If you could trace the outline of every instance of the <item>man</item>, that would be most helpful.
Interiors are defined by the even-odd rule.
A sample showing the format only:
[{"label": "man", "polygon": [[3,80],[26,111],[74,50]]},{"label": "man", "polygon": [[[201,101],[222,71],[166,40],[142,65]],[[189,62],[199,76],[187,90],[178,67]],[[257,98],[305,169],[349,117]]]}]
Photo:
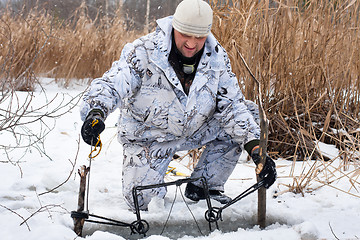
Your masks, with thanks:
[{"label": "man", "polygon": [[[132,192],[133,186],[162,183],[169,164],[175,152],[193,149],[206,146],[204,151],[191,177],[195,178],[203,176],[207,181],[211,198],[223,203],[230,202],[230,198],[223,194],[225,183],[235,167],[243,148],[245,148],[257,164],[260,160],[258,147],[260,131],[258,121],[258,108],[253,102],[245,100],[235,76],[232,72],[230,62],[225,51],[210,32],[213,15],[211,7],[203,0],[184,0],[178,6],[174,15],[157,20],[157,27],[155,31],[128,44],[124,48],[119,61],[114,62],[111,68],[100,78],[93,80],[89,90],[85,95],[80,115],[84,121],[82,129],[82,137],[87,144],[95,145],[99,135],[105,128],[104,119],[117,108],[121,108],[118,123],[118,139],[123,147],[123,194],[128,205],[134,210]],[[140,209],[145,210],[153,196],[165,197],[166,189],[162,187],[139,192],[138,199]],[[276,178],[276,171],[274,163],[268,156],[260,177],[265,179],[265,187],[272,185]],[[185,196],[191,200],[198,201],[205,198],[201,182],[187,183]]]}]

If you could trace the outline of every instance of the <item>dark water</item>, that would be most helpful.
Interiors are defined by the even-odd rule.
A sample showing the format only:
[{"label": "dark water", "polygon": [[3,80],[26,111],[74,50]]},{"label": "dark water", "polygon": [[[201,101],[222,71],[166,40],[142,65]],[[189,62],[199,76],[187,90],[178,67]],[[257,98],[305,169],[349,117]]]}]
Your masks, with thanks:
[{"label": "dark water", "polygon": [[[222,214],[223,221],[219,220],[217,225],[214,223],[211,224],[211,231],[208,222],[203,216],[196,216],[196,222],[190,215],[188,220],[176,220],[176,216],[172,216],[166,223],[166,216],[164,219],[146,220],[146,216],[141,218],[149,223],[149,229],[146,233],[146,237],[153,235],[159,235],[167,237],[171,239],[177,239],[186,236],[194,236],[192,237],[206,236],[216,229],[218,229],[223,233],[232,232],[236,231],[240,228],[245,229],[252,229],[256,224],[256,215],[252,214],[251,213],[245,216],[237,215],[232,212],[231,209],[225,209]],[[132,240],[139,239],[143,239],[145,235],[139,234],[131,234],[130,228],[89,223],[85,223],[83,232],[83,236],[91,235],[96,231],[103,231],[112,233],[121,236],[126,239]],[[286,224],[269,216],[267,218],[267,226],[275,223]],[[133,219],[136,219],[135,214]],[[189,214],[188,212],[183,214]]]}]

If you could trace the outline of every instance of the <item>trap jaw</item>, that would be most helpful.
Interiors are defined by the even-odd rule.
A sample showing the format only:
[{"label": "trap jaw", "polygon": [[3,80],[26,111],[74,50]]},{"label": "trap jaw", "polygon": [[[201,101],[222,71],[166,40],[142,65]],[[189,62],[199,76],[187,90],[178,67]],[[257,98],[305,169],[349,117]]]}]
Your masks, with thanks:
[{"label": "trap jaw", "polygon": [[[201,181],[205,193],[205,197],[208,209],[205,218],[208,219],[212,219],[209,221],[209,228],[211,232],[212,230],[211,224],[215,222],[217,230],[218,229],[217,216],[212,213],[214,213],[214,209],[211,204],[208,187],[206,181],[204,177],[196,178],[192,178],[180,179],[175,181],[157,184],[141,186],[135,186],[132,191],[133,198],[135,210],[135,213],[137,220],[131,223],[127,223],[120,221],[89,213],[87,203],[86,210],[84,210],[85,200],[85,196],[86,188],[88,191],[89,183],[86,179],[87,174],[90,172],[90,167],[83,166],[79,169],[80,181],[80,189],[79,194],[78,207],[77,211],[72,211],[71,216],[74,221],[74,231],[78,236],[82,236],[82,232],[85,221],[86,222],[108,225],[124,227],[129,227],[131,231],[131,235],[137,233],[145,236],[149,229],[149,223],[141,217],[138,199],[139,192],[143,190],[169,186],[174,185],[178,187],[184,183],[194,182],[197,181]],[[93,220],[96,219],[102,219],[100,220]]]},{"label": "trap jaw", "polygon": [[[215,222],[216,226],[217,230],[218,229],[218,225],[217,220],[219,219],[215,219],[216,216],[212,214],[214,208],[212,206],[209,194],[209,191],[207,183],[205,178],[204,177],[201,177],[197,178],[190,178],[180,179],[175,181],[157,184],[141,186],[135,186],[132,191],[133,199],[134,200],[135,212],[137,219],[136,223],[139,228],[143,228],[142,223],[144,220],[141,219],[140,210],[138,199],[139,191],[150,189],[175,185],[178,187],[183,184],[192,182],[201,181],[202,185],[202,188],[204,189],[205,199],[207,204],[208,210],[206,211],[207,217],[205,214],[205,218],[208,218],[212,220],[210,222],[208,219],[209,225],[209,230],[212,231],[211,223]],[[146,231],[143,235],[145,236]]]},{"label": "trap jaw", "polygon": [[227,208],[244,198],[250,194],[258,190],[262,187],[264,186],[265,180],[263,179],[253,185],[243,192],[226,204],[219,208],[219,207],[210,208],[206,211],[205,216],[205,218],[209,223],[216,222],[217,225],[217,221],[220,220],[222,221],[222,211]]},{"label": "trap jaw", "polygon": [[[132,223],[128,223],[101,216],[89,213],[88,206],[88,194],[86,194],[86,201],[85,198],[85,192],[89,190],[89,181],[87,181],[87,176],[90,171],[90,167],[82,165],[78,172],[80,176],[80,186],[77,211],[72,211],[71,216],[74,222],[74,231],[78,236],[82,236],[82,232],[85,221],[86,222],[115,226],[125,227],[129,227],[131,231],[131,234],[137,233],[140,234],[145,234],[149,228],[149,224],[144,220],[139,220]],[[86,203],[86,211],[85,208],[85,201]],[[101,220],[94,220],[99,219]]]}]

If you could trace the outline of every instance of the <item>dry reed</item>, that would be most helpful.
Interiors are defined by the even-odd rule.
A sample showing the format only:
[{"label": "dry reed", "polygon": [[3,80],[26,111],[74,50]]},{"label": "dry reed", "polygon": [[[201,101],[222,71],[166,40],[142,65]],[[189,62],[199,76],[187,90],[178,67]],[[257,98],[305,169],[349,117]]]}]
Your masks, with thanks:
[{"label": "dry reed", "polygon": [[120,15],[120,8],[114,18],[110,19],[105,18],[92,20],[87,14],[87,7],[83,5],[76,9],[70,19],[66,20],[61,20],[54,17],[39,9],[34,9],[29,13],[25,15],[20,13],[14,15],[12,11],[8,9],[3,10],[0,19],[1,28],[0,29],[0,67],[0,78],[4,89],[11,83],[10,87],[19,90],[31,90],[34,85],[36,76],[44,76],[53,77],[58,81],[63,81],[65,86],[75,79],[88,79],[101,76],[111,65],[113,61],[119,58],[122,48],[126,42],[130,41],[140,34],[129,31],[126,31],[126,27]]},{"label": "dry reed", "polygon": [[[255,99],[254,83],[242,65],[241,61],[235,50],[234,45],[238,46],[255,74],[262,84],[264,102],[270,121],[270,149],[285,157],[295,157],[301,160],[311,155],[315,145],[314,141],[319,140],[329,143],[333,143],[340,146],[340,133],[335,131],[340,129],[344,132],[355,132],[359,125],[358,119],[359,113],[359,77],[360,73],[359,50],[359,19],[360,3],[356,1],[344,1],[349,4],[338,5],[336,1],[307,1],[308,6],[298,7],[298,1],[281,1],[270,8],[269,1],[236,1],[234,7],[219,7],[216,11],[216,20],[213,32],[227,50],[232,62],[234,71],[238,76],[245,95],[248,99]],[[360,143],[355,139],[351,145]]]},{"label": "dry reed", "polygon": [[[219,41],[227,50],[232,62],[233,70],[239,78],[239,83],[247,99],[256,100],[256,91],[254,83],[242,63],[236,49],[240,49],[248,64],[262,85],[264,104],[270,122],[269,143],[268,149],[273,155],[295,161],[302,160],[311,168],[303,168],[299,176],[292,175],[293,184],[289,185],[289,191],[304,193],[305,189],[310,190],[313,183],[318,182],[328,185],[348,175],[345,170],[353,169],[349,178],[352,187],[347,192],[359,185],[359,158],[357,154],[360,149],[359,109],[360,41],[360,2],[328,0],[318,1],[252,1],[248,0],[234,1],[234,5],[222,4],[216,0],[211,3],[216,6],[213,32]],[[316,147],[319,141],[337,146],[340,150],[339,158],[341,167],[332,169],[334,159],[329,159]],[[307,160],[318,160],[313,162]]]}]

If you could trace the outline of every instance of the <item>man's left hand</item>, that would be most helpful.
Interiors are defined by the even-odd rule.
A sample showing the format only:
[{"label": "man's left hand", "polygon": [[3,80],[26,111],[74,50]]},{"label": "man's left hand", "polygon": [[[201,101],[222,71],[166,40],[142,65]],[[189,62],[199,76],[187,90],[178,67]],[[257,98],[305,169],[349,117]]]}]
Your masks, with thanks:
[{"label": "man's left hand", "polygon": [[261,172],[256,174],[259,174],[260,179],[264,181],[264,187],[268,189],[275,181],[277,177],[276,166],[274,161],[266,154],[266,158],[264,166],[259,166],[260,161],[259,146],[252,151],[251,156],[255,164],[257,165],[257,169]]}]

